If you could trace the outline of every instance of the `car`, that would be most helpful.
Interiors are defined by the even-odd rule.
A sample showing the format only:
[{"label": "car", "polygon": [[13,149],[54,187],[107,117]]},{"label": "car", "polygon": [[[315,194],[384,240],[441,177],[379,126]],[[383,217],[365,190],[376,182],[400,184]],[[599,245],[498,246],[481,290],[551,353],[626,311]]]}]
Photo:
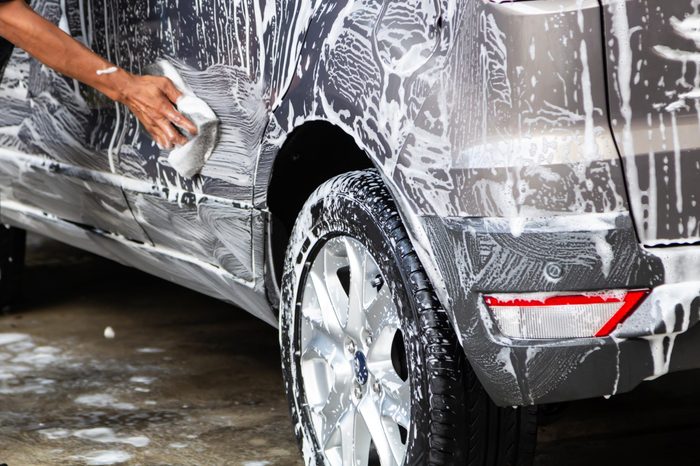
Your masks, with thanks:
[{"label": "car", "polygon": [[401,0],[132,1],[36,0],[34,8],[106,58],[135,73],[165,58],[193,91],[213,109],[220,121],[218,144],[199,175],[184,179],[126,110],[79,83],[54,73],[17,49],[8,57],[0,89],[0,218],[7,227],[0,234],[0,297],[8,305],[19,288],[25,230],[38,232],[235,304],[279,329],[284,380],[294,428],[306,465],[527,465],[533,462],[539,405],[620,394],[667,373],[700,367],[700,187],[700,61],[697,1],[635,0]]}]

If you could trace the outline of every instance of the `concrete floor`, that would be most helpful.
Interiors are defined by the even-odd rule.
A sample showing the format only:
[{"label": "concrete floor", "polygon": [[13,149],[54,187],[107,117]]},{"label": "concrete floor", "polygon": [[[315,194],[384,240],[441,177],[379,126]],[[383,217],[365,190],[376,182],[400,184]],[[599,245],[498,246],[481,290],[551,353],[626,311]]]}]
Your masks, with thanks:
[{"label": "concrete floor", "polygon": [[[8,315],[0,315],[0,463],[15,466],[78,464],[211,465],[301,465],[291,431],[279,366],[276,331],[240,310],[144,274],[58,244],[32,238],[23,305]],[[630,395],[570,404],[563,411],[548,416],[541,430],[536,466],[632,464],[642,465],[694,465],[700,463],[700,378],[698,372],[687,372],[646,384]],[[104,338],[104,329],[110,325],[116,334],[113,339]]]}]

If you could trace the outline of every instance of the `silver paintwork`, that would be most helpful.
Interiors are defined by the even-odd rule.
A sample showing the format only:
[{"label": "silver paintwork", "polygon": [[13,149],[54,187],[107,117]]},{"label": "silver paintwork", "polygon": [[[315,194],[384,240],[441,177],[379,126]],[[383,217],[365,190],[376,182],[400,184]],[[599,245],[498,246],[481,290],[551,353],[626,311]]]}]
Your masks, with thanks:
[{"label": "silver paintwork", "polygon": [[[323,245],[312,261],[301,296],[301,366],[304,390],[317,440],[330,466],[356,465],[363,466],[369,465],[370,443],[374,446],[383,466],[402,465],[406,454],[406,444],[402,442],[399,427],[409,430],[411,402],[409,380],[403,381],[392,365],[392,344],[400,326],[398,311],[388,286],[375,287],[381,272],[366,247],[356,240],[345,236],[332,238]],[[355,362],[358,353],[366,356],[368,375],[366,380],[357,376]],[[339,279],[338,270],[347,267],[350,272],[349,295],[344,289]]]}]

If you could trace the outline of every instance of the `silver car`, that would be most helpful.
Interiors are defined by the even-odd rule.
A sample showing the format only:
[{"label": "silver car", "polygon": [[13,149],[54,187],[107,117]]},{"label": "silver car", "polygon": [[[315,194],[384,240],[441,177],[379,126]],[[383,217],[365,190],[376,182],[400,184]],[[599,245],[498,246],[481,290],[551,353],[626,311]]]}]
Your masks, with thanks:
[{"label": "silver car", "polygon": [[36,231],[232,303],[279,328],[283,370],[296,435],[307,465],[530,465],[536,442],[536,405],[622,393],[669,372],[700,367],[700,6],[699,0],[542,0],[501,2],[485,0],[150,0],[35,0],[32,6],[91,48],[130,71],[142,72],[164,58],[220,119],[218,143],[199,176],[181,177],[125,108],[45,68],[18,49],[8,56],[0,88],[0,219],[9,226],[0,233],[0,300],[9,305],[19,286],[24,230]]}]

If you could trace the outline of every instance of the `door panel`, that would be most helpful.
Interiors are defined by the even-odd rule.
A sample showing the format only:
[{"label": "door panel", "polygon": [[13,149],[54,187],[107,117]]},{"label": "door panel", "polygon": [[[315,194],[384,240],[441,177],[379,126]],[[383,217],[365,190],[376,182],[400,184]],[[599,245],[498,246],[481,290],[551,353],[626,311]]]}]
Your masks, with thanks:
[{"label": "door panel", "polygon": [[[147,239],[131,213],[122,192],[119,180],[110,169],[115,163],[119,109],[105,98],[56,73],[29,57],[22,50],[15,50],[11,58],[0,86],[0,106],[3,110],[0,121],[0,193],[3,203],[12,202],[39,209],[71,222],[121,234],[128,238],[143,241]],[[95,51],[106,55],[108,30],[103,23],[104,13],[97,4],[81,22],[78,0],[67,2],[66,11],[61,10],[60,0],[37,0],[32,6],[46,18],[69,29],[79,40],[91,41]]]},{"label": "door panel", "polygon": [[270,110],[291,80],[305,30],[310,19],[311,2],[303,2],[308,11],[300,12],[301,2],[277,0],[263,1],[244,1],[216,0],[205,2],[189,0],[157,0],[149,2],[132,2],[128,0],[111,0],[118,12],[119,64],[128,70],[139,73],[158,59],[167,58],[172,62],[194,92],[211,106],[221,121],[219,142],[201,175],[192,180],[180,178],[167,163],[167,152],[160,151],[132,116],[125,123],[125,144],[121,147],[119,170],[123,176],[152,183],[159,195],[127,191],[127,197],[137,217],[156,245],[173,248],[221,267],[243,280],[259,283],[262,275],[262,244],[253,244],[254,230],[262,228],[262,212],[252,206],[254,177],[261,141],[269,120]]},{"label": "door panel", "polygon": [[[155,194],[126,190],[126,196],[137,218],[156,246],[178,250],[184,254],[218,266],[251,284],[255,281],[255,268],[252,261],[251,220],[253,212],[250,206],[252,183],[249,176],[254,162],[250,156],[229,157],[230,164],[191,180],[180,177],[167,163],[167,152],[160,150],[134,117],[130,116],[125,122],[126,143],[121,147],[119,170],[123,176],[152,183],[156,187]],[[211,1],[202,5],[203,12],[197,9],[195,2],[172,2],[162,1],[134,3],[128,0],[111,0],[118,14],[119,40],[121,45],[118,58],[119,65],[135,73],[142,73],[145,68],[159,59],[166,57],[174,59],[185,80],[199,96],[206,100],[224,122],[221,129],[223,147],[230,138],[230,125],[240,119],[229,115],[231,106],[224,96],[236,83],[236,77],[214,65],[220,56],[207,52],[205,45],[194,39],[204,26],[214,31],[207,13]],[[217,150],[207,168],[216,164],[224,152]],[[235,246],[232,251],[226,246],[231,242]]]},{"label": "door panel", "polygon": [[696,2],[660,0],[603,0],[606,36],[612,127],[624,161],[631,206],[640,238],[645,244],[686,243],[700,241],[700,190],[697,183],[700,178],[700,36],[697,26],[700,16]]}]

